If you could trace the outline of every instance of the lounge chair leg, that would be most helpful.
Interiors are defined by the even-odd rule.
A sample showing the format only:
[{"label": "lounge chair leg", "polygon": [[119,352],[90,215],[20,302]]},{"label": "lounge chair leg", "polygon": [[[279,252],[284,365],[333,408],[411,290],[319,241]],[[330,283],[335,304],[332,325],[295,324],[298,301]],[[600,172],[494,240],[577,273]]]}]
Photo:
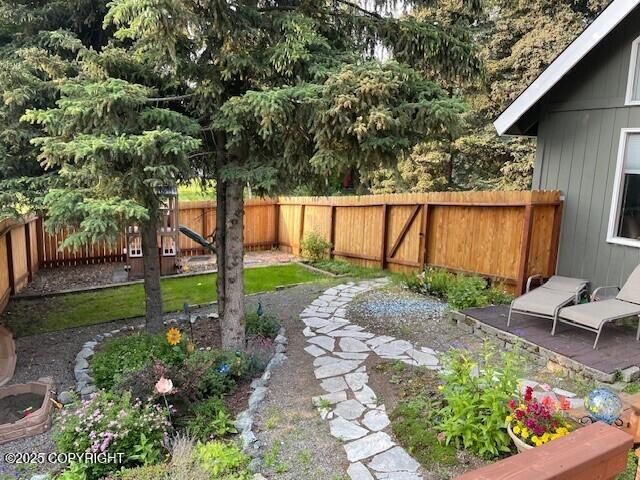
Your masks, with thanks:
[{"label": "lounge chair leg", "polygon": [[602,331],[602,327],[598,330],[597,334],[593,347],[594,351],[597,348],[597,344]]},{"label": "lounge chair leg", "polygon": [[[507,325],[507,327],[510,327],[511,319],[512,318],[513,304],[510,307],[508,318]],[[640,329],[640,326],[639,327]]]},{"label": "lounge chair leg", "polygon": [[556,310],[554,313],[553,325],[551,335],[554,336],[555,336],[557,326],[559,315],[559,309],[556,309]]},{"label": "lounge chair leg", "polygon": [[639,321],[638,326],[636,337],[636,340],[639,341],[640,341],[640,314],[638,317]]}]

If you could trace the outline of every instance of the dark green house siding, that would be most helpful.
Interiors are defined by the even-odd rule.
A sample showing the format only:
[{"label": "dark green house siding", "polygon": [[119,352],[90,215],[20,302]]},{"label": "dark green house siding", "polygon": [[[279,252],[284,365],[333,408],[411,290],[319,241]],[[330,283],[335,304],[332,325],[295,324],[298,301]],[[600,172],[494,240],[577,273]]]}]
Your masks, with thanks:
[{"label": "dark green house siding", "polygon": [[606,242],[621,132],[623,128],[640,128],[640,106],[624,106],[632,44],[640,35],[640,9],[633,13],[590,53],[557,85],[549,92],[541,104],[538,128],[538,143],[533,183],[533,189],[559,189],[565,197],[565,206],[558,267],[558,274],[587,278],[596,286],[621,284],[640,262],[640,248],[610,244]]}]

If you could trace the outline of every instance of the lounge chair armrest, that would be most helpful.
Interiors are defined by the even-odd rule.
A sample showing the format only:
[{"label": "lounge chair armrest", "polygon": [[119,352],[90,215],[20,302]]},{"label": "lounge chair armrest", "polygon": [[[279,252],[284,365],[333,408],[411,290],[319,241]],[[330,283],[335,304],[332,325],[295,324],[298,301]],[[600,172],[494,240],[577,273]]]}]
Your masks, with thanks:
[{"label": "lounge chair armrest", "polygon": [[544,279],[543,280],[543,276],[539,274],[537,274],[530,276],[527,281],[526,288],[526,290],[527,294],[531,289],[532,282],[537,279],[540,280],[540,284],[542,284]]},{"label": "lounge chair armrest", "polygon": [[604,286],[602,287],[596,288],[591,295],[591,301],[594,302],[599,300],[599,294],[605,291],[614,290],[618,292],[620,291],[620,287],[616,286]]}]

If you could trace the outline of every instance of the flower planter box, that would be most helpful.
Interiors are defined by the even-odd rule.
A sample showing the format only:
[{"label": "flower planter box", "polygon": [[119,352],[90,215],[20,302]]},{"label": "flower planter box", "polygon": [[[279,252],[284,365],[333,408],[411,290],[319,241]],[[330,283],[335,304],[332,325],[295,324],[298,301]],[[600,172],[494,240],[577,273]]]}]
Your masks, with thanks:
[{"label": "flower planter box", "polygon": [[515,435],[513,432],[510,424],[508,424],[507,429],[509,435],[513,441],[517,448],[518,452],[518,453],[522,453],[528,450],[535,448],[535,447],[526,443]]}]

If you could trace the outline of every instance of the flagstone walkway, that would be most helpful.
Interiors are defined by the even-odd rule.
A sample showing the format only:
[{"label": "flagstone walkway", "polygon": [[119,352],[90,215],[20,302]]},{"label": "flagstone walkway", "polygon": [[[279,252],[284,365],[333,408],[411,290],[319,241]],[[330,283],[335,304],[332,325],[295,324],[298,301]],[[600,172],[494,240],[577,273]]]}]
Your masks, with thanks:
[{"label": "flagstone walkway", "polygon": [[368,385],[368,375],[364,363],[372,353],[384,359],[400,361],[412,365],[438,370],[440,366],[434,350],[425,347],[418,349],[410,342],[385,335],[375,335],[350,322],[346,317],[345,307],[357,295],[388,284],[388,279],[377,279],[339,285],[327,290],[299,315],[305,326],[303,333],[307,339],[306,352],[314,357],[314,373],[326,393],[313,399],[323,418],[329,421],[331,434],[344,442],[344,446],[350,465],[347,472],[352,480],[418,480],[423,478],[419,472],[420,465],[384,431],[390,425],[385,406]]}]

